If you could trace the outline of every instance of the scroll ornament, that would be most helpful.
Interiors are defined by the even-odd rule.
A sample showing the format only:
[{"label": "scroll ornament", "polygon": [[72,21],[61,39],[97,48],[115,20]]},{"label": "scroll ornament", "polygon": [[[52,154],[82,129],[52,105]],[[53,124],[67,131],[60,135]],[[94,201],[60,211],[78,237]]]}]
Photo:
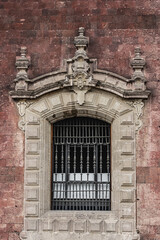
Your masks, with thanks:
[{"label": "scroll ornament", "polygon": [[21,117],[20,121],[18,122],[18,126],[20,130],[25,131],[25,122],[26,124],[25,118],[26,108],[27,108],[33,103],[24,101],[19,101],[17,104],[18,109],[20,117]]},{"label": "scroll ornament", "polygon": [[126,103],[132,107],[134,107],[135,117],[135,129],[137,133],[138,131],[141,127],[142,125],[142,121],[141,119],[143,115],[143,111],[144,103],[142,100],[137,100],[133,101],[127,101]]}]

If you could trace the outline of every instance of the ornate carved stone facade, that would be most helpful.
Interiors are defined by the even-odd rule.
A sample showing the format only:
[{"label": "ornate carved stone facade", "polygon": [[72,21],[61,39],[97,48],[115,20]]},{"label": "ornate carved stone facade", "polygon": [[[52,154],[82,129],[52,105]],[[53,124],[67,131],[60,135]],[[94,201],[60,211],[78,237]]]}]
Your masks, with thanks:
[{"label": "ornate carved stone facade", "polygon": [[[79,239],[83,240],[87,239],[138,240],[140,235],[137,233],[136,218],[136,133],[142,124],[141,119],[144,104],[143,99],[147,99],[150,92],[146,90],[145,82],[142,70],[144,66],[144,60],[142,60],[138,52],[131,63],[135,71],[131,79],[127,79],[116,74],[110,72],[97,69],[96,60],[88,59],[86,51],[89,40],[84,35],[84,28],[79,28],[79,36],[75,38],[76,53],[74,57],[66,62],[63,70],[46,74],[29,81],[26,73],[29,63],[23,52],[17,63],[17,68],[25,63],[21,72],[21,78],[17,77],[15,83],[15,88],[11,93],[12,98],[16,100],[21,119],[18,126],[25,131],[25,201],[24,205],[25,219],[24,231],[21,234],[21,239],[33,240],[53,239],[57,240],[62,239]],[[68,212],[58,212],[50,210],[50,197],[51,191],[50,187],[51,147],[51,125],[58,120],[73,116],[88,116],[101,119],[110,123],[112,130],[112,158],[111,162],[112,166],[112,196],[111,211],[101,212],[78,212],[74,211]]]}]

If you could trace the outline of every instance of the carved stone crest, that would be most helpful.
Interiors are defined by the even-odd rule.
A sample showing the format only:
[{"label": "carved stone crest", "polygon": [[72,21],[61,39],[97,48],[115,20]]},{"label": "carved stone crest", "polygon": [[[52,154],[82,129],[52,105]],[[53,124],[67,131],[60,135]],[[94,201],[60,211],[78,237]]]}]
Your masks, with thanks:
[{"label": "carved stone crest", "polygon": [[77,101],[79,105],[82,105],[85,101],[85,95],[89,89],[90,88],[86,87],[90,83],[92,79],[92,75],[90,71],[90,61],[87,55],[86,51],[89,41],[89,39],[88,38],[84,36],[84,28],[80,27],[82,28],[79,28],[79,34],[74,40],[74,44],[76,48],[75,56],[70,60],[67,61],[70,66],[70,72],[67,76],[67,81],[71,83],[72,89],[77,95]]},{"label": "carved stone crest", "polygon": [[23,101],[19,101],[17,104],[17,109],[18,107],[19,114],[21,118],[19,122],[18,121],[18,126],[20,130],[25,131],[25,125],[26,123],[25,118],[26,108],[30,106],[32,103],[30,102]]}]

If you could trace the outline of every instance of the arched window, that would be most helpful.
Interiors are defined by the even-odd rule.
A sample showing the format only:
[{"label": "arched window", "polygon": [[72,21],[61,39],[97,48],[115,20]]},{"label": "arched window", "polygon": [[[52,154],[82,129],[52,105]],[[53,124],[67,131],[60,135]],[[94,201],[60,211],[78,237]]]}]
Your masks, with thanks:
[{"label": "arched window", "polygon": [[110,178],[110,128],[110,124],[97,119],[86,117],[74,117],[56,122],[53,126],[53,151],[52,174],[52,210],[100,210],[102,211],[111,209]]}]

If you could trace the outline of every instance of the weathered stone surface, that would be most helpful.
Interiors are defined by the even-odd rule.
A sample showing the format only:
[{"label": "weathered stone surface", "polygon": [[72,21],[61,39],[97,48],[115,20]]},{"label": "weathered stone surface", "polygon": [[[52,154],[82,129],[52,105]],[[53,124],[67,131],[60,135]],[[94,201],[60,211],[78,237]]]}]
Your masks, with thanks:
[{"label": "weathered stone surface", "polygon": [[[135,127],[134,116],[132,123],[124,121],[130,116],[135,115],[134,108],[118,97],[113,94],[109,93],[93,88],[92,91],[93,98],[88,91],[85,96],[88,101],[84,102],[83,107],[79,104],[75,104],[75,98],[68,98],[69,91],[65,89],[58,90],[55,96],[54,92],[32,101],[34,102],[28,106],[25,115],[27,121],[30,115],[37,113],[39,116],[39,123],[33,124],[33,120],[28,121],[26,126],[25,133],[26,146],[25,159],[25,215],[26,221],[30,224],[31,218],[39,217],[39,221],[35,222],[38,230],[37,235],[31,229],[30,225],[25,225],[25,230],[28,235],[27,240],[32,239],[34,235],[38,239],[41,229],[43,232],[43,237],[46,238],[49,232],[55,232],[60,237],[63,231],[68,239],[69,233],[74,233],[76,238],[79,235],[82,240],[87,233],[89,238],[94,238],[96,234],[102,233],[105,237],[109,236],[119,240],[119,232],[123,226],[122,240],[125,235],[125,232],[129,232],[128,238],[132,238],[136,231],[135,226],[125,225],[123,221],[124,218],[136,218],[135,205],[135,196],[134,191],[135,183],[135,166],[134,162],[135,156]],[[61,212],[50,211],[50,186],[51,176],[50,172],[51,158],[51,123],[58,119],[62,119],[67,116],[71,117],[76,115],[79,116],[90,116],[105,119],[105,117],[109,119],[113,122],[112,139],[112,146],[113,150],[112,155],[113,159],[112,166],[112,208],[111,212],[88,212],[84,213],[72,211],[68,212],[63,211]],[[49,107],[43,113],[39,111],[41,103]],[[123,150],[124,143],[130,145]],[[56,101],[58,95],[58,99],[65,99],[66,101]],[[122,122],[125,122],[124,129],[122,127]],[[123,213],[120,211],[123,206]],[[106,107],[104,102],[108,102]],[[50,239],[52,235],[50,234],[48,238]],[[117,164],[121,158],[120,164]],[[100,104],[102,100],[103,99],[103,104]],[[89,99],[87,96],[89,93]],[[119,214],[116,214],[117,210]]]}]

